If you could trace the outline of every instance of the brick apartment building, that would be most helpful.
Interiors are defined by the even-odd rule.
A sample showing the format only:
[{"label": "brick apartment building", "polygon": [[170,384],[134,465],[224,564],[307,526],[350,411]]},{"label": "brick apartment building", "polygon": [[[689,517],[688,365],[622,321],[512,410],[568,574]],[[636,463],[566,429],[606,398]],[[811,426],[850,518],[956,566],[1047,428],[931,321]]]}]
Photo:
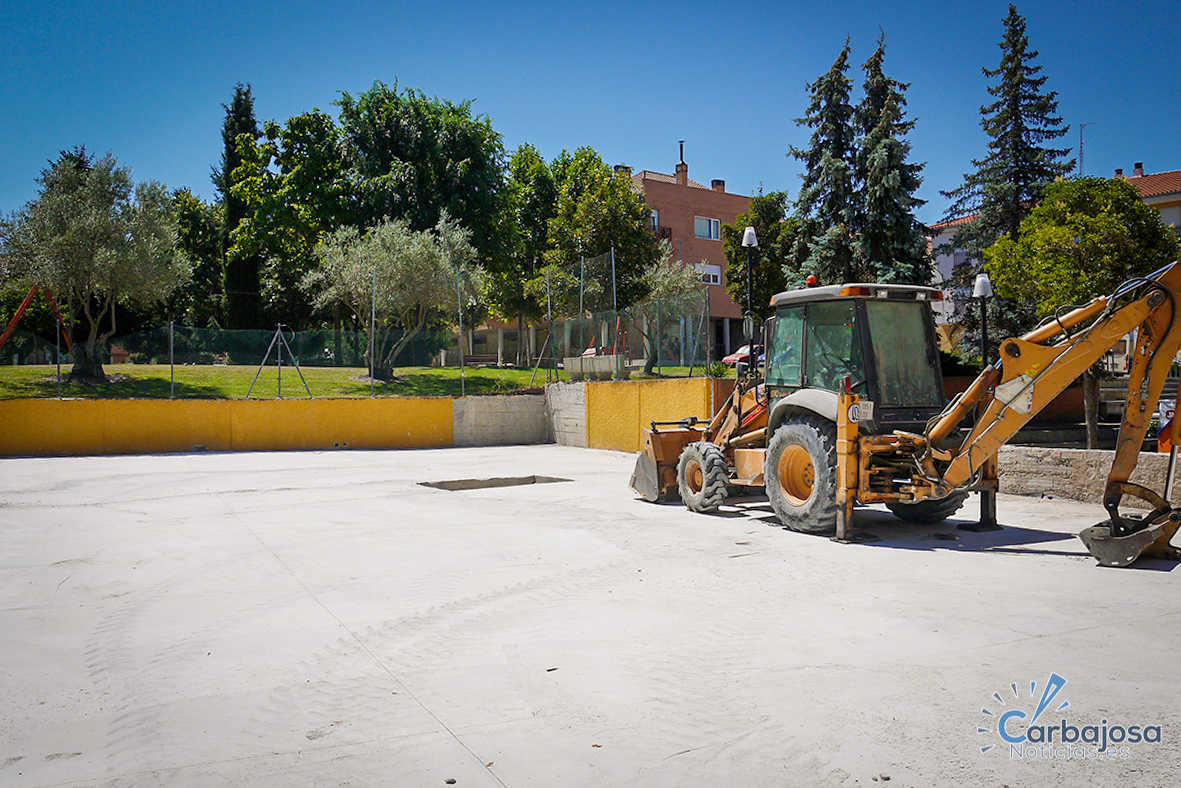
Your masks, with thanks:
[{"label": "brick apartment building", "polygon": [[[684,160],[682,143],[680,157],[672,175],[648,170],[641,170],[631,175],[633,187],[643,195],[651,210],[651,227],[657,235],[670,241],[675,255],[686,263],[698,266],[708,290],[714,360],[731,352],[744,342],[741,331],[743,309],[730,298],[725,289],[725,257],[721,240],[721,226],[734,223],[738,215],[749,209],[750,197],[726,192],[724,179],[713,179],[708,187],[689,178],[688,165]],[[630,174],[630,168],[620,165],[616,168]]]}]

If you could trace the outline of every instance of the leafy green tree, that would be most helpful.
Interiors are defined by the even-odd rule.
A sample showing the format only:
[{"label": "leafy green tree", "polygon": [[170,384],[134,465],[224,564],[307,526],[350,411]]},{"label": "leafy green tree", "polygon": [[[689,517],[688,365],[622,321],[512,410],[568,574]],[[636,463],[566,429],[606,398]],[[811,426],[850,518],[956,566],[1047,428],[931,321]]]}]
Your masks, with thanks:
[{"label": "leafy green tree", "polygon": [[230,194],[244,206],[245,213],[231,236],[231,257],[265,260],[260,275],[263,315],[268,322],[282,321],[298,327],[308,325],[314,314],[313,298],[301,285],[316,263],[315,249],[324,234],[350,221],[348,176],[338,127],[330,116],[317,110],[292,117],[282,126],[274,122],[265,123],[263,140],[255,140],[246,135],[238,137],[238,155],[241,163],[235,171]]},{"label": "leafy green tree", "polygon": [[[1039,317],[1050,316],[1115,290],[1125,279],[1146,274],[1178,258],[1179,245],[1177,235],[1160,220],[1159,212],[1143,203],[1136,189],[1122,179],[1085,178],[1056,181],[1046,186],[1041,203],[1022,221],[1016,240],[1005,235],[983,251],[996,293],[1033,306]],[[1084,374],[1089,449],[1097,444],[1098,384],[1094,369]]]},{"label": "leafy green tree", "polygon": [[233,234],[247,214],[247,206],[232,192],[236,180],[235,172],[242,163],[239,147],[239,138],[243,136],[255,142],[261,134],[254,113],[254,101],[250,85],[237,83],[231,103],[223,106],[225,113],[222,132],[223,148],[220,164],[212,173],[212,179],[221,201],[222,213],[222,248],[224,259],[224,325],[228,328],[257,328],[260,324],[260,283],[259,278],[262,261],[257,255],[245,255],[234,252]]},{"label": "leafy green tree", "polygon": [[[580,257],[593,257],[615,249],[616,304],[621,310],[648,295],[643,275],[660,257],[660,246],[649,228],[650,209],[632,187],[630,178],[613,172],[593,149],[582,146],[572,156],[564,152],[552,167],[558,187],[558,199],[555,214],[548,223],[546,264],[558,267],[564,277],[577,279]],[[612,309],[612,291],[610,281],[601,283],[601,299],[583,303],[589,311]]]},{"label": "leafy green tree", "polygon": [[222,223],[220,206],[204,202],[187,188],[180,188],[172,194],[172,210],[177,223],[177,246],[192,263],[192,278],[188,283],[174,292],[167,309],[168,317],[183,319],[192,325],[207,327],[219,325],[222,278],[221,233]]},{"label": "leafy green tree", "polygon": [[753,313],[758,316],[765,315],[772,296],[787,289],[786,270],[797,271],[800,263],[791,256],[795,238],[791,231],[799,226],[798,218],[785,219],[789,199],[784,191],[752,196],[748,210],[737,216],[735,223],[722,226],[722,243],[727,262],[725,274],[727,292],[737,304],[746,304],[746,250],[741,244],[745,227],[754,226],[759,245],[751,254],[752,270]]},{"label": "leafy green tree", "polygon": [[917,220],[913,212],[926,202],[914,196],[921,185],[923,165],[907,162],[911,147],[905,138],[914,128],[915,122],[905,118],[907,84],[887,77],[883,70],[885,46],[883,33],[874,52],[863,65],[865,76],[864,95],[854,115],[859,135],[855,160],[861,254],[875,269],[875,281],[929,285],[932,278],[932,262],[928,251],[925,226]]},{"label": "leafy green tree", "polygon": [[[533,145],[523,144],[513,154],[508,162],[505,213],[502,235],[507,239],[503,256],[489,265],[489,294],[494,310],[503,318],[516,317],[520,337],[526,319],[537,319],[544,312],[544,301],[539,301],[536,293],[527,290],[526,283],[537,276],[540,269],[545,265],[544,256],[547,247],[548,223],[556,212],[557,186],[549,166]],[[524,343],[518,343],[518,364],[524,363]]]},{"label": "leafy green tree", "polygon": [[471,231],[471,241],[481,261],[497,260],[504,254],[501,222],[504,214],[504,152],[501,138],[486,116],[473,114],[470,101],[455,103],[376,81],[368,90],[355,97],[344,91],[338,101],[344,146],[352,190],[357,199],[357,216],[361,226],[370,226],[388,219],[402,219],[414,230],[433,228],[445,212]]},{"label": "leafy green tree", "polygon": [[1070,148],[1053,148],[1047,144],[1064,136],[1070,130],[1058,115],[1057,92],[1044,90],[1047,77],[1041,75],[1042,67],[1034,64],[1039,52],[1030,48],[1025,19],[1018,13],[1015,5],[1010,3],[1000,46],[1002,57],[997,69],[983,69],[984,75],[995,82],[986,88],[995,101],[980,108],[982,127],[989,139],[986,157],[971,162],[975,170],[965,174],[961,186],[942,194],[952,200],[945,219],[977,214],[973,221],[964,225],[953,242],[955,248],[964,249],[974,256],[1004,234],[1016,241],[1021,222],[1039,201],[1047,184],[1073,171],[1074,159],[1067,160]]},{"label": "leafy green tree", "polygon": [[[339,301],[369,330],[371,308],[376,312],[376,328],[372,340],[375,377],[388,380],[402,350],[432,322],[447,322],[455,314],[458,279],[464,302],[480,301],[484,291],[484,272],[475,264],[476,252],[470,242],[470,232],[443,211],[435,227],[417,232],[404,220],[386,221],[366,231],[348,225],[327,235],[316,249],[322,264],[308,275],[310,288],[318,292],[321,307]],[[376,270],[376,300],[373,295]]]},{"label": "leafy green tree", "polygon": [[847,75],[850,46],[848,39],[831,68],[808,86],[809,104],[805,115],[795,122],[813,129],[807,149],[791,148],[791,155],[804,163],[803,182],[796,201],[796,212],[801,220],[801,231],[797,236],[798,248],[792,254],[806,257],[806,274],[815,274],[821,283],[864,280],[874,275],[862,252],[858,238],[854,164],[855,148],[854,109],[850,102],[851,82]]},{"label": "leafy green tree", "polygon": [[132,184],[130,172],[109,155],[96,161],[82,147],[64,153],[39,175],[39,196],[5,222],[0,268],[8,285],[26,289],[34,285],[51,289],[72,315],[71,382],[106,383],[101,361],[106,341],[117,331],[112,311],[116,304],[145,305],[162,301],[189,278],[191,264],[176,248],[177,231],[170,196],[159,182]]}]

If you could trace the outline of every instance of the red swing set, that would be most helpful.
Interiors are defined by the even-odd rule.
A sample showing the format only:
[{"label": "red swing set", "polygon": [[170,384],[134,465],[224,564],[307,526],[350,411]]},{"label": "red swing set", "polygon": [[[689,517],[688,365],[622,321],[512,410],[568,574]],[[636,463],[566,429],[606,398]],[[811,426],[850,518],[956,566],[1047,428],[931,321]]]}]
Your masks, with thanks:
[{"label": "red swing set", "polygon": [[[30,290],[16,311],[4,332],[0,337],[0,350],[4,346],[15,330],[17,325],[40,288],[35,285]],[[49,303],[59,323],[61,334],[65,342],[66,349],[70,350],[71,342],[59,309],[50,290],[46,287],[44,290]]]}]

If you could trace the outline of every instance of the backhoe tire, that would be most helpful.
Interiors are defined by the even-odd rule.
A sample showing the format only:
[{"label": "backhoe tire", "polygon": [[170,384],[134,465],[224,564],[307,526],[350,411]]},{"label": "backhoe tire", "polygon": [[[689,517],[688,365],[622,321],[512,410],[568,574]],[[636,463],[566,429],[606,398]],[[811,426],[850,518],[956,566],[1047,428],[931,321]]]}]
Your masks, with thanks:
[{"label": "backhoe tire", "polygon": [[829,534],[835,531],[838,511],[836,499],[836,425],[817,415],[798,415],[790,417],[776,429],[768,444],[764,470],[764,481],[769,501],[780,522],[790,530],[816,534]]},{"label": "backhoe tire", "polygon": [[942,522],[956,513],[962,506],[968,497],[968,492],[955,492],[944,498],[935,500],[929,499],[914,503],[889,502],[885,505],[894,515],[903,520],[921,524],[934,524]]},{"label": "backhoe tire", "polygon": [[678,490],[685,506],[694,512],[707,513],[716,511],[727,498],[729,473],[723,453],[717,445],[706,441],[689,443],[683,450],[678,460],[677,467]]}]

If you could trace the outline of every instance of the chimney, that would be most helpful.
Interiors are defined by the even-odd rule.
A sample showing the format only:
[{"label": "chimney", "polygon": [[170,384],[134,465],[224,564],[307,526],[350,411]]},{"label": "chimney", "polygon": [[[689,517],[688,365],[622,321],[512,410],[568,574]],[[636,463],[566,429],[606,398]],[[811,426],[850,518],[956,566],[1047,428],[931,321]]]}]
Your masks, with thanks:
[{"label": "chimney", "polygon": [[718,192],[725,192],[725,183],[724,179],[712,179],[711,182],[711,190]]},{"label": "chimney", "polygon": [[630,178],[632,173],[632,169],[630,166],[623,164],[618,164],[614,166],[614,172],[618,175]]},{"label": "chimney", "polygon": [[678,185],[688,185],[688,166],[684,160],[684,140],[679,140],[680,150],[680,160],[677,164],[675,170],[675,180]]},{"label": "chimney", "polygon": [[1124,173],[1123,168],[1116,168],[1114,173],[1114,177],[1119,178],[1124,178]]},{"label": "chimney", "polygon": [[1135,162],[1133,169],[1133,177],[1140,177],[1144,175],[1143,162]]}]

